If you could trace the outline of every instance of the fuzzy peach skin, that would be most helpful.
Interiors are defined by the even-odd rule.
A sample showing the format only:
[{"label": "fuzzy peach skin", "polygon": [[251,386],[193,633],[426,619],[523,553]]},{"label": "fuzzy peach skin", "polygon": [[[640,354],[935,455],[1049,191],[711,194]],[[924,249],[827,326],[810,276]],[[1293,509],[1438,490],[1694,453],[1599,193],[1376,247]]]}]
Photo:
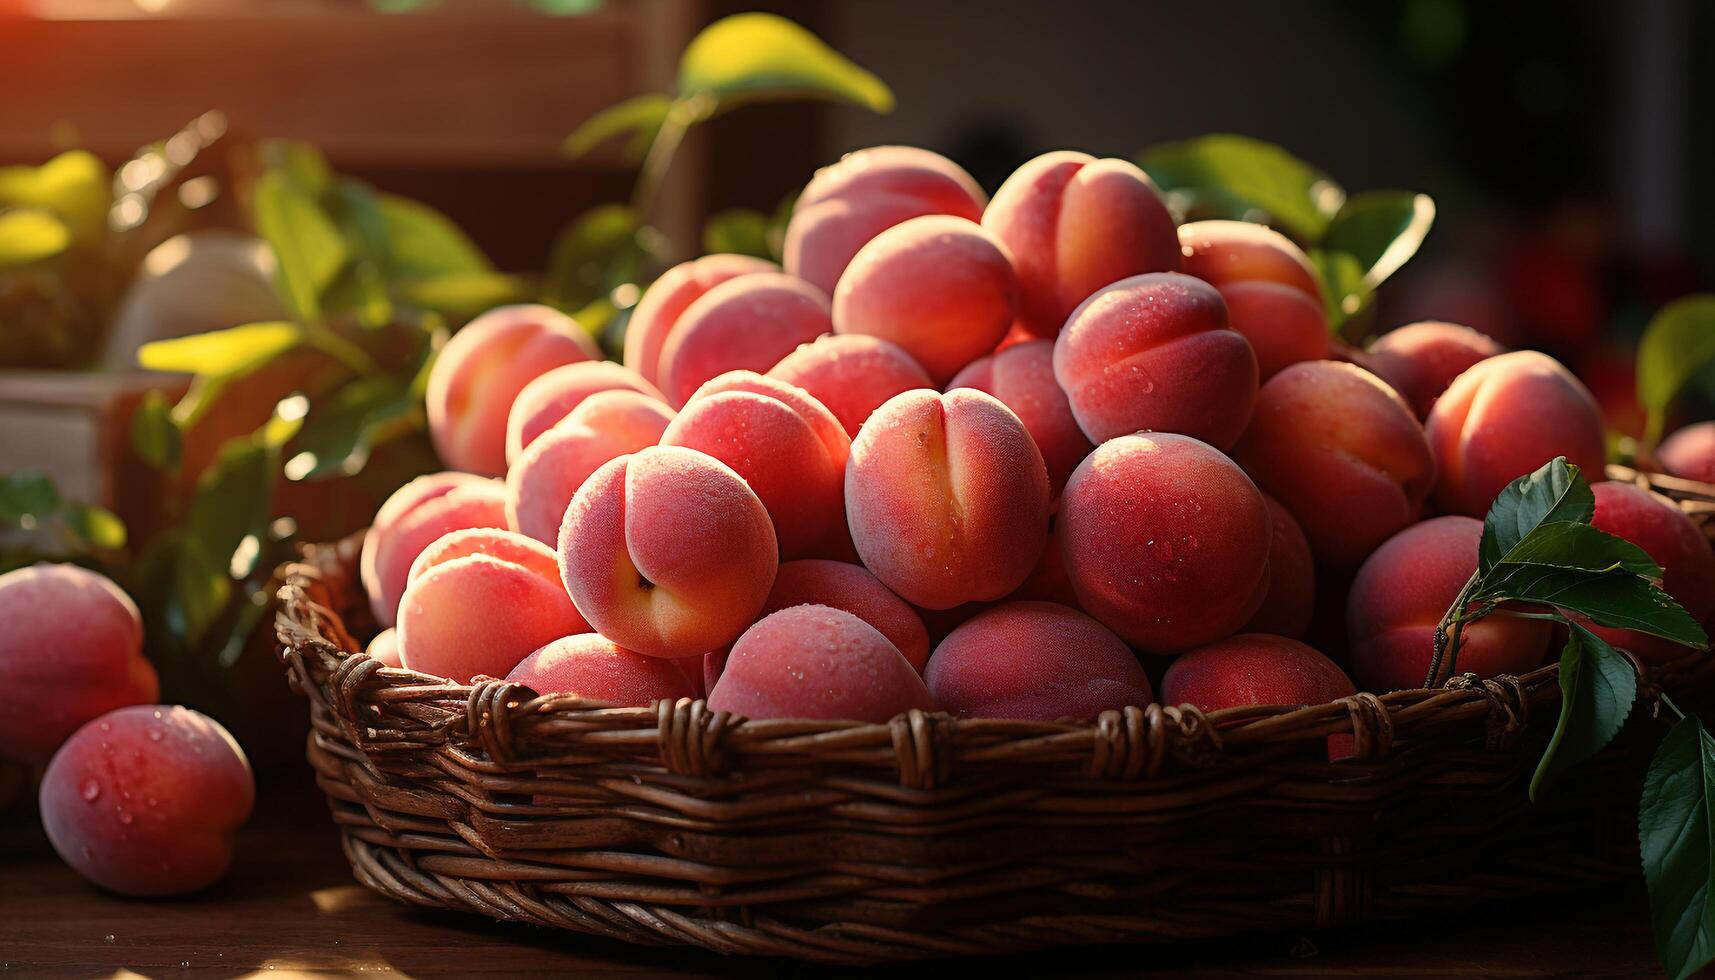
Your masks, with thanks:
[{"label": "fuzzy peach skin", "polygon": [[661,386],[660,370],[662,354],[668,338],[676,329],[681,317],[692,304],[716,286],[743,275],[780,272],[778,265],[763,259],[736,254],[714,254],[682,263],[666,271],[649,286],[634,308],[627,324],[622,363],[652,385]]},{"label": "fuzzy peach skin", "polygon": [[718,376],[699,388],[661,436],[660,445],[684,447],[706,453],[731,467],[748,484],[769,512],[783,559],[796,558],[845,533],[843,479],[851,441],[837,419],[809,393],[791,384],[748,371],[735,371]]},{"label": "fuzzy peach skin", "polygon": [[402,667],[466,684],[479,675],[502,678],[527,655],[557,638],[589,631],[589,626],[556,580],[535,567],[508,561],[490,554],[476,552],[428,566],[408,585],[400,605],[397,639]]},{"label": "fuzzy peach skin", "polygon": [[1074,309],[1101,288],[1142,273],[1179,271],[1182,256],[1173,221],[1150,178],[1130,162],[1118,159],[1099,159],[1072,150],[1046,153],[1024,164],[1003,183],[984,212],[981,223],[1007,248],[1015,263],[1022,290],[1021,324],[1038,336],[1054,338]]},{"label": "fuzzy peach skin", "polygon": [[934,387],[929,375],[902,347],[879,338],[860,334],[831,334],[799,347],[769,370],[766,375],[800,387],[811,394],[839,419],[849,437],[855,437],[863,422],[885,401],[908,390]]},{"label": "fuzzy peach skin", "polygon": [[84,878],[110,891],[141,897],[176,895],[199,890],[220,879],[232,862],[235,830],[249,817],[254,801],[253,773],[241,748],[218,722],[196,711],[169,705],[138,705],[114,710],[82,726],[55,754],[44,775],[39,798],[43,828],[59,856]]},{"label": "fuzzy peach skin", "polygon": [[755,719],[780,718],[831,719],[880,723],[911,709],[934,710],[933,703],[920,675],[876,628],[849,612],[820,605],[799,605],[768,615],[746,630],[732,646],[728,659],[707,698],[709,708]]},{"label": "fuzzy peach skin", "polygon": [[598,634],[588,633],[558,639],[525,657],[505,679],[524,684],[540,694],[559,694],[629,706],[645,706],[658,699],[696,698],[700,694],[675,661],[645,656],[626,649]]},{"label": "fuzzy peach skin", "polygon": [[154,701],[158,696],[157,672],[142,654],[143,629],[139,611],[130,598],[105,576],[74,565],[41,563],[0,574],[0,755],[36,765],[45,762],[59,745],[87,721],[118,707]]},{"label": "fuzzy peach skin", "polygon": [[596,343],[574,320],[551,308],[535,304],[496,308],[469,322],[448,341],[431,367],[425,398],[428,426],[435,449],[447,468],[495,477],[505,473],[508,415],[517,396],[529,382],[551,369],[567,364],[602,359]]},{"label": "fuzzy peach skin", "polygon": [[1262,604],[1244,628],[1245,632],[1271,634],[1288,637],[1302,637],[1310,625],[1316,594],[1316,570],[1310,545],[1296,519],[1277,501],[1264,494],[1271,515],[1271,536],[1269,550],[1269,587]]},{"label": "fuzzy peach skin", "polygon": [[1673,476],[1705,482],[1715,482],[1715,422],[1703,422],[1681,428],[1666,438],[1656,450],[1655,456],[1663,470]]},{"label": "fuzzy peach skin", "polygon": [[664,402],[631,390],[610,390],[593,394],[522,453],[509,469],[506,481],[506,513],[508,526],[541,542],[555,545],[568,503],[577,490],[595,469],[612,459],[657,444],[675,415]]},{"label": "fuzzy peach skin", "polygon": [[1054,374],[1082,431],[1095,444],[1139,430],[1186,434],[1224,450],[1236,442],[1250,418],[1258,384],[1257,362],[1247,340],[1228,326],[1226,306],[1216,289],[1201,280],[1178,273],[1157,273],[1125,279],[1095,293],[1073,313],[1053,345]]},{"label": "fuzzy peach skin", "polygon": [[388,627],[371,640],[366,649],[367,655],[381,662],[385,667],[402,667],[402,662],[399,649],[396,629]]},{"label": "fuzzy peach skin", "polygon": [[1053,375],[1053,342],[1034,340],[1014,345],[974,361],[954,377],[947,388],[969,387],[992,394],[1019,416],[1043,456],[1053,493],[1057,496],[1073,470],[1094,448],[1079,426],[1065,394]]},{"label": "fuzzy peach skin", "polygon": [[[1171,706],[1190,704],[1204,711],[1256,705],[1310,705],[1325,704],[1357,693],[1351,679],[1328,657],[1296,639],[1248,632],[1202,647],[1176,658],[1168,667],[1162,683],[1162,703]],[[1352,735],[1331,735],[1326,740],[1329,759],[1338,759],[1352,754]]]},{"label": "fuzzy peach skin", "polygon": [[905,146],[879,146],[853,152],[817,172],[797,200],[785,234],[782,257],[785,270],[831,295],[850,261],[864,245],[885,230],[913,217],[938,214],[953,215],[977,222],[988,199],[974,179],[957,164],[931,151]]},{"label": "fuzzy peach skin", "polygon": [[1382,335],[1370,343],[1363,364],[1397,390],[1420,418],[1426,418],[1437,399],[1460,374],[1477,363],[1505,352],[1504,347],[1484,334],[1465,326],[1439,321],[1423,321],[1401,326]]},{"label": "fuzzy peach skin", "polygon": [[664,403],[666,398],[655,386],[630,369],[610,361],[588,361],[564,366],[548,371],[525,386],[514,401],[508,419],[506,457],[509,467],[533,441],[569,415],[587,398],[602,391],[619,390],[634,392]]},{"label": "fuzzy peach skin", "polygon": [[649,656],[677,658],[699,655],[731,642],[756,619],[773,584],[778,565],[778,543],[767,510],[741,476],[715,458],[683,447],[659,446],[618,458],[600,467],[578,491],[567,510],[557,547],[562,580],[574,603],[596,631],[627,648]]},{"label": "fuzzy peach skin", "polygon": [[1328,357],[1329,345],[1327,318],[1319,280],[1307,256],[1296,244],[1271,228],[1244,221],[1208,220],[1185,224],[1177,230],[1183,254],[1183,271],[1216,286],[1227,304],[1232,328],[1247,337],[1257,357],[1260,377],[1265,381],[1289,364]]},{"label": "fuzzy peach skin", "polygon": [[497,528],[473,528],[449,532],[424,549],[413,564],[407,579],[407,587],[436,566],[471,555],[483,555],[500,561],[522,566],[552,581],[558,581],[557,557],[553,549],[539,541],[513,531]]},{"label": "fuzzy peach skin", "polygon": [[419,477],[399,489],[381,506],[364,539],[360,555],[360,577],[377,623],[383,628],[395,626],[398,606],[413,562],[427,545],[450,531],[476,527],[506,528],[506,495],[504,486],[496,480],[449,472]]},{"label": "fuzzy peach skin", "polygon": [[1007,597],[1007,601],[1046,601],[1073,608],[1081,608],[1065,565],[1063,549],[1060,544],[1057,516],[1051,523],[1047,542],[1042,555],[1037,564],[1025,581]]},{"label": "fuzzy peach skin", "polygon": [[[1377,693],[1422,688],[1433,659],[1433,632],[1476,568],[1482,523],[1474,518],[1450,515],[1423,521],[1392,536],[1363,563],[1353,581],[1347,605],[1347,630],[1352,674],[1361,689]],[[1552,623],[1506,616],[1502,611],[1473,622],[1463,629],[1456,670],[1489,677],[1502,673],[1520,674],[1539,665],[1548,653]],[[1444,663],[1441,679],[1450,676]]]},{"label": "fuzzy peach skin", "polygon": [[658,383],[672,405],[681,408],[699,386],[717,376],[731,370],[766,371],[797,347],[833,330],[828,297],[805,282],[775,272],[742,276],[712,288],[684,311],[662,350]]},{"label": "fuzzy peach skin", "polygon": [[822,605],[852,613],[879,630],[920,674],[929,656],[929,637],[923,621],[914,609],[861,565],[822,559],[802,559],[781,564],[773,587],[764,606],[764,615],[797,605]]},{"label": "fuzzy peach skin", "polygon": [[929,609],[948,609],[965,602],[999,599],[1018,587],[1034,567],[1045,544],[1050,510],[1050,489],[1042,456],[1017,416],[989,394],[962,388],[943,394],[925,390],[908,392],[888,401],[865,423],[853,445],[845,476],[847,517],[852,537],[864,565],[884,584],[912,604]]},{"label": "fuzzy peach skin", "polygon": [[1387,537],[1415,521],[1434,480],[1435,464],[1421,426],[1403,399],[1380,379],[1355,365],[1332,361],[1310,361],[1289,366],[1261,387],[1253,421],[1232,454],[1260,488],[1280,502],[1298,521],[1319,563],[1339,567],[1354,567]]},{"label": "fuzzy peach skin", "polygon": [[[1639,546],[1663,569],[1661,587],[1706,629],[1715,625],[1715,549],[1686,513],[1666,499],[1630,483],[1603,481],[1591,485],[1596,504],[1591,525]],[[1690,649],[1662,639],[1634,632],[1590,625],[1591,630],[1611,644],[1632,650],[1648,663],[1663,663],[1690,653]]]},{"label": "fuzzy peach skin", "polygon": [[1125,436],[1103,443],[1075,470],[1062,496],[1056,525],[1066,571],[1083,609],[1131,644],[1151,653],[1172,654],[1234,633],[1252,617],[1268,591],[1270,520],[1266,500],[1243,471],[1211,446],[1186,436],[1165,433]]},{"label": "fuzzy peach skin", "polygon": [[1436,500],[1445,512],[1484,517],[1496,496],[1514,479],[1532,472],[1561,455],[1590,475],[1600,475],[1607,455],[1601,411],[1587,389],[1566,369],[1550,357],[1534,351],[1518,351],[1485,359],[1459,375],[1430,410],[1425,429],[1437,466]]},{"label": "fuzzy peach skin", "polygon": [[979,614],[952,631],[933,651],[924,678],[937,708],[960,717],[1052,721],[1065,718],[1090,719],[1104,711],[1154,703],[1153,687],[1136,657],[1119,637],[1091,617],[1070,608],[1046,602],[1010,602]]},{"label": "fuzzy peach skin", "polygon": [[909,219],[877,235],[855,255],[833,293],[833,321],[837,332],[878,337],[898,345],[914,358],[937,384],[943,384],[971,361],[993,350],[1010,328],[1018,311],[1019,285],[1007,252],[979,224],[960,217],[933,215]]}]

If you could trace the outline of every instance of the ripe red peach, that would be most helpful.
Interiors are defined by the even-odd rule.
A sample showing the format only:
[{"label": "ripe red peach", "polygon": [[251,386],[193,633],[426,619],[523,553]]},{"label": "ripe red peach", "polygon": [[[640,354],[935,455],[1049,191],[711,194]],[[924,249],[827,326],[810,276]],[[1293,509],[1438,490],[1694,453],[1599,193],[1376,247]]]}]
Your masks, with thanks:
[{"label": "ripe red peach", "polygon": [[799,605],[768,615],[746,630],[733,645],[724,668],[706,700],[710,708],[754,719],[785,718],[832,719],[880,723],[912,708],[933,711],[933,704],[921,676],[874,626],[848,612],[819,605]]},{"label": "ripe red peach", "polygon": [[568,508],[558,544],[561,578],[578,609],[598,632],[625,647],[648,656],[678,658],[699,655],[729,643],[757,618],[773,583],[778,565],[778,543],[766,508],[741,477],[727,465],[701,452],[663,445],[618,458],[600,467],[581,487]]},{"label": "ripe red peach", "polygon": [[407,587],[436,566],[471,555],[482,555],[524,567],[550,580],[558,581],[558,567],[556,554],[551,548],[539,541],[516,532],[500,528],[470,528],[450,532],[430,544],[413,563],[407,578]]},{"label": "ripe red peach", "polygon": [[133,896],[165,896],[197,891],[220,879],[232,861],[235,831],[249,816],[255,799],[251,768],[241,748],[221,725],[199,712],[171,705],[138,705],[114,710],[82,726],[55,754],[44,775],[39,798],[43,826],[58,855],[84,878],[110,891]]},{"label": "ripe red peach", "polygon": [[[1715,625],[1715,553],[1708,540],[1684,511],[1666,499],[1632,484],[1604,480],[1591,485],[1596,503],[1591,525],[1639,546],[1663,569],[1661,587],[1700,624]],[[1690,653],[1690,649],[1664,640],[1631,631],[1592,626],[1592,630],[1611,644],[1631,649],[1647,662],[1662,663]]]},{"label": "ripe red peach", "polygon": [[1531,473],[1560,455],[1592,476],[1601,474],[1607,452],[1601,414],[1591,394],[1571,373],[1550,357],[1534,351],[1518,351],[1485,359],[1459,375],[1433,406],[1424,427],[1437,465],[1436,500],[1446,512],[1484,517],[1496,496],[1515,478]]},{"label": "ripe red peach", "polygon": [[1083,609],[1127,641],[1148,652],[1170,654],[1233,634],[1255,614],[1268,589],[1270,519],[1266,500],[1241,469],[1215,449],[1187,436],[1162,433],[1123,436],[1101,444],[1075,471],[1063,493],[1056,525],[1066,571]]},{"label": "ripe red peach", "polygon": [[[1204,711],[1256,705],[1322,705],[1357,693],[1351,679],[1328,657],[1300,641],[1282,636],[1250,633],[1238,635],[1189,652],[1172,661],[1162,681],[1162,703],[1173,706],[1190,704]],[[1328,759],[1339,759],[1352,754],[1352,735],[1329,735],[1326,740]]]},{"label": "ripe red peach", "polygon": [[402,667],[468,684],[476,676],[503,677],[527,655],[557,638],[587,632],[590,627],[554,576],[545,574],[538,561],[525,564],[480,551],[430,565],[410,581],[400,604],[397,638]]},{"label": "ripe red peach", "polygon": [[742,477],[768,510],[783,559],[799,557],[845,532],[843,477],[851,442],[837,419],[823,405],[801,388],[750,371],[735,371],[718,376],[699,388],[661,435],[660,444],[698,450],[726,464]]},{"label": "ripe red peach", "polygon": [[710,289],[683,312],[661,350],[658,384],[674,407],[681,407],[703,383],[731,370],[766,371],[789,353],[833,329],[827,297],[813,287],[790,276],[774,273],[756,273],[735,278]]},{"label": "ripe red peach", "polygon": [[1301,638],[1309,627],[1315,603],[1316,573],[1313,554],[1308,541],[1295,518],[1277,501],[1264,494],[1271,515],[1271,536],[1269,550],[1269,586],[1262,604],[1244,628],[1245,632]]},{"label": "ripe red peach", "polygon": [[1265,381],[1289,364],[1329,357],[1330,342],[1324,300],[1314,267],[1301,249],[1289,239],[1270,228],[1244,221],[1211,220],[1188,223],[1177,230],[1183,254],[1183,271],[1215,285],[1227,304],[1231,326],[1249,341],[1257,357],[1260,378]]},{"label": "ripe red peach", "polygon": [[800,347],[769,370],[767,375],[805,389],[839,419],[849,437],[855,437],[863,422],[885,401],[908,390],[934,387],[927,373],[902,347],[879,338],[860,334],[830,334]]},{"label": "ripe red peach", "polygon": [[1122,280],[1096,292],[1073,312],[1054,344],[1053,369],[1082,431],[1095,443],[1143,430],[1186,434],[1225,451],[1239,438],[1251,416],[1258,383],[1258,363],[1247,340],[1229,327],[1225,303],[1212,285],[1180,273],[1155,273]]},{"label": "ripe red peach", "polygon": [[1010,602],[981,613],[954,630],[935,648],[924,677],[936,707],[957,716],[1044,721],[1092,718],[1104,711],[1154,703],[1152,685],[1135,655],[1119,637],[1088,615],[1048,602]]},{"label": "ripe red peach", "polygon": [[929,639],[925,625],[916,611],[861,565],[822,559],[802,559],[781,564],[773,587],[764,606],[764,615],[797,605],[822,605],[852,613],[880,631],[920,674],[929,656]]},{"label": "ripe red peach", "polygon": [[970,387],[993,395],[1018,416],[1043,455],[1053,493],[1057,496],[1071,473],[1094,448],[1079,426],[1066,396],[1053,375],[1053,342],[1035,340],[1015,345],[972,362],[952,379],[948,389]]},{"label": "ripe red peach", "polygon": [[626,327],[623,363],[651,385],[661,386],[661,359],[666,342],[689,307],[714,287],[743,275],[778,272],[780,267],[763,259],[736,254],[715,254],[684,262],[666,271],[649,286],[634,308]]},{"label": "ripe red peach", "polygon": [[1664,471],[1673,476],[1705,482],[1715,482],[1715,422],[1702,422],[1679,429],[1662,442],[1654,455]]},{"label": "ripe red peach", "polygon": [[[1475,570],[1483,523],[1471,517],[1448,515],[1424,521],[1393,535],[1362,564],[1353,582],[1347,605],[1347,630],[1352,674],[1361,689],[1378,693],[1422,687],[1432,664],[1434,630]],[[1486,677],[1502,673],[1520,674],[1540,665],[1549,649],[1551,623],[1512,617],[1501,611],[1471,623],[1463,630],[1456,669]]]},{"label": "ripe red peach", "polygon": [[360,556],[360,577],[377,623],[384,628],[395,625],[398,606],[413,562],[426,546],[450,531],[476,527],[506,528],[506,492],[500,482],[461,473],[440,473],[419,477],[399,489],[381,506],[364,539]]},{"label": "ripe red peach", "polygon": [[552,369],[529,383],[517,396],[508,417],[507,438],[507,460],[509,467],[534,440],[565,418],[587,398],[600,392],[612,390],[631,391],[664,402],[665,398],[655,386],[631,369],[609,361],[585,361]]},{"label": "ripe red peach", "polygon": [[670,407],[653,397],[629,390],[608,390],[591,395],[566,417],[528,446],[509,468],[506,481],[506,513],[508,526],[543,543],[556,544],[566,508],[575,492],[595,469],[612,459],[657,444],[674,416]]},{"label": "ripe red peach", "polygon": [[74,565],[41,563],[0,574],[0,754],[39,766],[84,723],[115,708],[154,701],[159,695],[155,669],[142,655],[143,629],[139,611],[130,598],[105,576]]},{"label": "ripe red peach", "polygon": [[992,396],[969,388],[941,394],[926,390],[907,392],[888,401],[865,423],[853,444],[845,478],[847,516],[852,537],[864,565],[893,591],[916,606],[946,610],[965,602],[999,599],[1019,586],[1035,566],[1045,542],[1050,510],[1050,488],[1041,455],[1018,417]]},{"label": "ripe red peach", "polygon": [[589,335],[574,320],[546,306],[524,305],[497,308],[474,319],[455,334],[438,355],[430,372],[425,398],[429,430],[437,453],[448,468],[489,476],[503,475],[506,468],[507,419],[515,399],[528,383],[549,370],[566,364],[601,359],[601,352]]},{"label": "ripe red peach", "polygon": [[624,648],[597,633],[585,633],[556,640],[530,654],[509,673],[506,679],[527,685],[539,694],[566,694],[589,700],[629,706],[643,706],[659,699],[695,698],[700,694],[675,661],[641,655]]},{"label": "ripe red peach", "polygon": [[366,654],[389,667],[401,667],[402,663],[397,638],[397,629],[389,628],[376,635],[367,646]]},{"label": "ripe red peach", "polygon": [[817,172],[796,201],[785,235],[782,258],[786,273],[800,277],[831,296],[842,273],[861,248],[880,233],[910,218],[941,213],[979,221],[987,197],[968,173],[948,159],[930,151],[908,146],[879,146],[853,152]]},{"label": "ripe red peach", "polygon": [[1436,400],[1460,374],[1478,362],[1505,352],[1505,348],[1490,338],[1466,326],[1438,321],[1423,321],[1399,327],[1370,342],[1363,364],[1402,394],[1420,419],[1427,417]]},{"label": "ripe red peach", "polygon": [[1117,159],[1098,159],[1072,150],[1047,153],[1024,164],[1004,182],[983,214],[982,223],[1008,250],[1016,265],[1022,291],[1021,323],[1038,336],[1054,338],[1075,308],[1100,289],[1130,277],[1153,272],[1177,272],[1181,267],[1180,248],[1173,221],[1150,178],[1130,162]]},{"label": "ripe red peach", "polygon": [[1275,498],[1296,518],[1320,564],[1352,568],[1389,536],[1415,520],[1434,479],[1435,465],[1421,426],[1403,399],[1380,379],[1353,364],[1313,360],[1288,366],[1262,387],[1252,423],[1234,451],[1234,457],[1262,490]]},{"label": "ripe red peach", "polygon": [[960,217],[933,215],[909,219],[877,235],[854,256],[833,293],[833,322],[838,333],[874,336],[898,345],[914,358],[937,384],[943,384],[969,362],[993,350],[1009,330],[1019,307],[1018,281],[1006,251],[978,224]]}]

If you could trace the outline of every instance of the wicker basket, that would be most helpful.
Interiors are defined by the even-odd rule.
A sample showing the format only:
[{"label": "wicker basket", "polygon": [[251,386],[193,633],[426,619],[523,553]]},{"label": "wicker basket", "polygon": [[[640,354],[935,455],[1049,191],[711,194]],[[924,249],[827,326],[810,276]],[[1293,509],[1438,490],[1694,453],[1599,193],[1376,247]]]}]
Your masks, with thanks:
[{"label": "wicker basket", "polygon": [[[356,541],[315,548],[285,571],[276,628],[291,682],[311,703],[309,754],[358,879],[397,900],[649,944],[687,944],[725,952],[861,963],[998,952],[1067,944],[1162,941],[1274,929],[1307,930],[1637,875],[1634,805],[1653,732],[1629,732],[1533,806],[1523,790],[1556,716],[1557,667],[1489,680],[1457,677],[1442,690],[1363,695],[1312,708],[1260,707],[1211,712],[1154,705],[1106,713],[1090,725],[964,720],[913,711],[886,724],[737,719],[689,701],[617,709],[493,680],[458,686],[367,658],[357,637],[372,628],[355,574]],[[1715,487],[1615,471],[1674,497],[1715,535]],[[1645,679],[1685,697],[1711,688],[1715,658],[1690,657]],[[1356,757],[1328,763],[1326,736],[1353,734]]]}]

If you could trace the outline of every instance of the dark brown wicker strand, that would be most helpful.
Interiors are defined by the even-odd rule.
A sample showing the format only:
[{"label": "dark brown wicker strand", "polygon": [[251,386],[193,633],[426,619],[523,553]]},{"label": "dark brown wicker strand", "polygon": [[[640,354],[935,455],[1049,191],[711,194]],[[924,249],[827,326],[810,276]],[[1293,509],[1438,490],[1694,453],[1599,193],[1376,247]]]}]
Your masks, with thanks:
[{"label": "dark brown wicker strand", "polygon": [[[647,944],[693,945],[724,953],[855,963],[980,954],[1071,944],[1168,941],[1272,929],[1310,929],[1580,887],[1637,873],[1634,812],[1643,761],[1658,734],[1640,710],[1621,739],[1532,806],[1523,791],[1557,712],[1557,666],[1492,679],[1457,676],[1442,689],[1359,695],[1326,706],[1238,708],[1205,714],[1187,706],[1133,706],[1080,725],[970,719],[913,711],[884,724],[740,719],[691,701],[615,708],[488,679],[466,686],[378,664],[356,639],[371,631],[351,540],[317,548],[283,571],[276,625],[289,682],[311,702],[309,754],[359,882],[401,901]],[[1715,540],[1715,487],[1612,468],[1608,476],[1636,482],[1676,500]],[[1712,686],[1715,658],[1692,655],[1645,674],[1640,687],[1694,699]],[[1329,763],[1327,736],[1350,734],[1354,756]]]}]

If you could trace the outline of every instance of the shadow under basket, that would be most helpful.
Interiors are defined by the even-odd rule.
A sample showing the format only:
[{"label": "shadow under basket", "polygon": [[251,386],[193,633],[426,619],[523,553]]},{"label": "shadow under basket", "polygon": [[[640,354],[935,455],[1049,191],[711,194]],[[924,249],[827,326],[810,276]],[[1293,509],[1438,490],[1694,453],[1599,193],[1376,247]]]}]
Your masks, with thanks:
[{"label": "shadow under basket", "polygon": [[[490,679],[464,686],[373,661],[357,638],[374,630],[356,573],[357,539],[347,539],[284,568],[276,626],[291,684],[311,701],[309,755],[359,881],[400,901],[648,944],[684,944],[722,952],[854,963],[993,953],[1074,944],[1169,941],[1265,930],[1309,930],[1572,888],[1639,874],[1635,812],[1644,767],[1660,728],[1641,708],[1611,748],[1573,771],[1534,805],[1525,788],[1558,714],[1558,666],[1485,681],[1459,676],[1440,689],[1357,696],[1326,705],[1200,711],[1156,705],[1112,711],[1085,725],[963,719],[914,711],[884,724],[740,719],[689,701],[619,709]],[[1715,658],[1692,656],[1650,673],[1639,684],[1693,700],[1711,688]],[[1708,533],[1715,530],[1715,487],[1612,469],[1679,502]],[[1353,757],[1328,762],[1327,736],[1352,735]]]}]

